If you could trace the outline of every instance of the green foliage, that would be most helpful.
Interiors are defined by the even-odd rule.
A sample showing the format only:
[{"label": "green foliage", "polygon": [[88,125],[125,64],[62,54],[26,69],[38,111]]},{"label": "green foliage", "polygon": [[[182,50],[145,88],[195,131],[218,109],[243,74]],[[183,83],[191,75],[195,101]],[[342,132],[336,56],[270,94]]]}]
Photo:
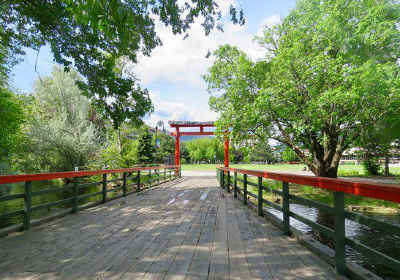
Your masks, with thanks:
[{"label": "green foliage", "polygon": [[[400,97],[399,92],[398,66],[396,61],[399,56],[400,44],[398,26],[400,6],[391,1],[302,0],[297,2],[295,9],[279,24],[271,28],[265,28],[263,36],[256,38],[260,45],[266,48],[265,60],[254,62],[244,53],[228,45],[222,46],[214,53],[216,60],[204,78],[208,84],[208,91],[219,93],[210,99],[210,107],[222,116],[217,122],[218,132],[222,135],[227,126],[233,125],[232,137],[236,142],[256,136],[262,141],[269,138],[274,139],[290,147],[305,164],[318,176],[336,177],[339,161],[342,154],[360,135],[365,128],[378,120],[398,103]],[[307,149],[311,156],[306,155]]]},{"label": "green foliage", "polygon": [[155,159],[155,144],[153,138],[153,137],[150,133],[148,127],[145,127],[141,134],[139,135],[138,142],[138,158],[140,163],[148,163],[146,164],[154,163]]},{"label": "green foliage", "polygon": [[267,161],[271,163],[272,162],[277,162],[277,157],[276,155],[269,144],[265,142],[263,142],[257,141],[250,149],[249,156],[251,161],[261,161],[265,162]]},{"label": "green foliage", "polygon": [[93,114],[90,102],[86,97],[82,96],[81,92],[77,86],[76,81],[81,79],[75,71],[70,71],[68,74],[58,67],[54,67],[51,77],[45,77],[37,81],[35,85],[35,92],[32,96],[32,102],[26,107],[30,118],[25,127],[26,139],[25,145],[21,149],[20,154],[15,158],[21,170],[26,172],[41,171],[67,171],[74,170],[75,166],[84,166],[89,164],[95,157],[102,142],[102,134],[99,128],[92,121]]},{"label": "green foliage", "polygon": [[0,162],[5,160],[9,160],[11,155],[16,149],[21,140],[20,138],[21,126],[23,124],[25,116],[22,107],[22,100],[14,94],[8,89],[0,86],[0,151]]},{"label": "green foliage", "polygon": [[117,169],[120,168],[128,168],[133,166],[139,162],[138,149],[138,141],[133,139],[135,135],[139,134],[139,129],[134,128],[129,124],[124,124],[116,130],[111,128],[108,129],[109,133],[105,147],[102,151],[101,156],[101,163],[111,168]]},{"label": "green foliage", "polygon": [[378,157],[371,155],[367,155],[364,159],[362,163],[364,170],[365,174],[370,175],[378,175],[382,172],[381,171],[379,160],[379,157]]},{"label": "green foliage", "polygon": [[287,147],[286,148],[282,153],[282,159],[286,162],[294,162],[299,160],[297,155],[296,154],[291,148]]},{"label": "green foliage", "polygon": [[215,155],[218,160],[223,160],[224,156],[224,144],[218,139],[212,138],[214,139],[208,138],[200,138],[186,142],[186,146],[191,160],[197,162],[202,161],[206,161],[215,162]]},{"label": "green foliage", "polygon": [[[116,70],[119,58],[126,57],[135,64],[139,54],[149,55],[154,48],[162,44],[155,30],[156,18],[167,26],[170,26],[174,34],[186,33],[195,19],[199,17],[203,19],[202,25],[207,35],[215,27],[221,29],[221,14],[215,1],[193,1],[180,5],[174,1],[143,1],[129,0],[125,1],[113,0],[81,0],[29,1],[7,0],[0,3],[0,36],[2,48],[7,49],[14,56],[24,54],[24,47],[38,49],[45,45],[50,47],[56,61],[68,70],[73,65],[84,78],[78,82],[85,95],[89,97],[98,110],[113,120],[113,124],[116,128],[127,119],[139,124],[142,117],[153,109],[147,90],[140,87],[135,77]],[[232,22],[244,24],[242,11],[238,14],[235,8],[231,7]]]},{"label": "green foliage", "polygon": [[338,172],[338,176],[346,176],[359,175],[359,172],[356,170],[349,170],[347,171],[343,170],[339,170]]},{"label": "green foliage", "polygon": [[156,159],[158,163],[162,163],[164,162],[164,158],[171,155],[174,155],[175,151],[175,139],[171,136],[166,133],[161,132],[157,135],[157,139],[160,141],[160,145],[157,149],[156,154]]}]

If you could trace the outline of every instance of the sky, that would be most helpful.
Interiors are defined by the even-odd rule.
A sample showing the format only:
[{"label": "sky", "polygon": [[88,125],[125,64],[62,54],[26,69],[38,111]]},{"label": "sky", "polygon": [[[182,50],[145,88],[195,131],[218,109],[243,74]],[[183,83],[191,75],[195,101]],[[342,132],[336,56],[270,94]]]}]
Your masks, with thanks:
[{"label": "sky", "polygon": [[[168,120],[212,121],[217,119],[217,114],[209,110],[208,101],[210,95],[207,91],[207,86],[201,77],[213,63],[213,57],[206,58],[207,52],[215,50],[219,45],[226,44],[234,45],[251,56],[255,60],[262,58],[264,51],[253,42],[254,36],[261,34],[263,26],[276,24],[294,8],[295,0],[217,0],[223,16],[224,32],[213,30],[209,36],[205,36],[204,31],[200,25],[200,21],[196,21],[192,26],[188,38],[184,40],[182,35],[174,36],[170,29],[159,23],[156,24],[156,32],[164,44],[154,49],[150,57],[140,57],[138,65],[130,65],[140,80],[141,85],[149,90],[154,106],[154,113],[145,117],[144,122],[154,127],[159,120],[163,121],[168,129]],[[23,61],[13,68],[13,86],[23,92],[32,92],[34,83],[38,76],[50,75],[53,63],[53,57],[48,47],[43,47],[39,53],[28,49]],[[230,22],[229,8],[230,4],[242,9],[247,23],[243,26],[234,25]]]}]

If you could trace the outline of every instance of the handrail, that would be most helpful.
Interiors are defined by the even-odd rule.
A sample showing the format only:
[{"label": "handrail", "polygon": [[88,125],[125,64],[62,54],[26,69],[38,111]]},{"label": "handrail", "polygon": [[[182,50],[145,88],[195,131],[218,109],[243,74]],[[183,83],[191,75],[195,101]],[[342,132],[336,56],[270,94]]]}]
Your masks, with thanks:
[{"label": "handrail", "polygon": [[[159,165],[161,166],[138,167],[119,169],[83,171],[44,173],[36,174],[10,175],[0,176],[0,184],[7,184],[25,182],[25,187],[22,193],[0,196],[0,204],[19,199],[23,199],[22,209],[13,210],[5,213],[0,213],[0,219],[8,218],[21,215],[23,223],[18,229],[23,230],[29,230],[31,223],[31,212],[55,206],[66,204],[71,205],[71,213],[76,213],[81,209],[79,203],[83,199],[95,196],[101,196],[101,203],[105,203],[109,200],[108,193],[122,190],[121,196],[125,196],[128,194],[141,191],[143,185],[147,188],[165,182],[170,181],[181,176],[181,165]],[[73,178],[73,184],[64,186],[58,188],[32,191],[32,182],[37,181],[42,181],[62,178]],[[72,194],[60,200],[40,204],[32,206],[32,198],[43,195],[72,190]],[[102,180],[94,182],[79,182],[79,178],[86,177],[96,175],[102,175]],[[93,186],[101,187],[101,191],[97,190],[85,194],[84,189]],[[120,174],[124,175],[116,179],[107,179],[107,174]],[[107,189],[109,183],[115,183],[119,182],[120,186]],[[131,172],[136,172],[135,176],[128,176]],[[151,170],[155,170],[153,177]],[[126,182],[131,179],[130,185]],[[165,170],[162,172],[157,172],[161,169]],[[166,175],[169,170],[169,176]],[[140,171],[148,171],[147,173]],[[162,179],[160,174],[163,174]]]},{"label": "handrail", "polygon": [[332,178],[309,176],[305,175],[287,174],[263,171],[233,168],[218,166],[217,168],[221,170],[234,172],[270,179],[303,185],[306,185],[329,190],[362,196],[380,199],[400,203],[400,185],[388,184],[369,182],[364,182],[352,180],[347,180]]},{"label": "handrail", "polygon": [[[335,268],[337,273],[343,275],[347,273],[346,256],[346,245],[365,255],[375,259],[385,266],[400,274],[400,261],[358,242],[350,237],[346,237],[345,222],[345,218],[392,235],[400,236],[400,226],[353,213],[345,210],[345,194],[350,194],[400,203],[400,185],[394,185],[373,183],[339,179],[317,177],[291,174],[286,174],[255,170],[233,168],[217,166],[217,175],[220,182],[220,186],[230,193],[233,182],[233,192],[235,198],[241,198],[244,205],[254,205],[259,216],[264,216],[264,205],[270,206],[283,213],[283,217],[281,226],[285,235],[291,235],[290,218],[293,218],[333,238],[335,242]],[[290,210],[290,201],[292,200],[308,206],[332,213],[334,217],[334,228],[332,229],[300,215]],[[297,195],[290,194],[290,183],[310,186],[333,191],[333,195],[334,201],[333,206],[309,199],[303,198]],[[282,206],[276,203],[266,200],[263,196],[263,190],[282,196]],[[282,181],[282,190],[278,191],[263,184],[263,178]],[[248,175],[258,177],[258,183],[249,181]],[[252,193],[248,186],[254,186],[258,191]],[[257,204],[249,200],[250,197],[256,200]],[[243,178],[238,178],[237,174],[243,174]],[[238,182],[242,183],[242,188],[238,186]],[[230,172],[234,172],[233,180]],[[238,194],[240,190],[240,197]]]},{"label": "handrail", "polygon": [[121,169],[113,169],[81,171],[61,172],[44,173],[30,174],[8,175],[4,175],[0,176],[0,184],[12,183],[30,181],[39,181],[55,179],[68,178],[81,177],[97,175],[110,174],[129,172],[142,171],[158,169],[167,168],[179,168],[181,165],[159,165],[161,166],[141,167],[137,167]]}]

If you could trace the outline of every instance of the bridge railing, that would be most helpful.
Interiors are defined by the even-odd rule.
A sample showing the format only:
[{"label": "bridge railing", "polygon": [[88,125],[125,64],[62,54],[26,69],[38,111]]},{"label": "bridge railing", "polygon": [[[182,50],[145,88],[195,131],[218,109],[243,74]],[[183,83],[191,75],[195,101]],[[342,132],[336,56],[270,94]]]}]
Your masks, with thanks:
[{"label": "bridge railing", "polygon": [[[3,196],[0,196],[0,204],[23,199],[23,208],[10,211],[0,214],[0,221],[9,218],[22,215],[22,229],[26,230],[30,229],[32,212],[61,205],[68,206],[71,213],[76,213],[83,207],[80,202],[96,196],[100,198],[100,203],[104,203],[111,199],[107,194],[114,193],[118,195],[111,198],[122,197],[162,183],[167,182],[181,176],[181,165],[159,165],[161,166],[141,167],[137,167],[121,169],[66,172],[17,175],[6,175],[0,176],[0,185],[24,182],[24,188],[22,192]],[[69,179],[70,183],[60,187],[45,189],[33,190],[31,182],[52,180],[56,179]],[[32,205],[32,198],[52,194],[59,193],[64,191],[67,195],[63,199],[40,204]],[[109,175],[113,175],[115,179],[110,179]],[[99,181],[97,177],[101,178]]]},{"label": "bridge railing", "polygon": [[[264,215],[263,206],[266,205],[283,213],[282,227],[284,234],[291,235],[290,222],[291,217],[332,238],[335,245],[335,269],[338,274],[346,275],[346,245],[376,261],[400,274],[400,261],[374,249],[346,235],[345,226],[345,219],[353,221],[391,235],[400,236],[400,227],[396,225],[362,215],[354,212],[346,211],[345,204],[345,194],[349,194],[373,198],[400,203],[400,186],[396,185],[359,182],[346,180],[290,174],[283,174],[270,172],[221,167],[217,167],[217,174],[221,187],[233,194],[235,198],[240,198],[245,205],[254,204],[260,217]],[[301,185],[311,186],[317,188],[333,191],[333,206],[313,200],[295,195],[290,192],[290,183]],[[330,213],[334,218],[334,224],[333,229],[309,219],[290,210],[290,201],[292,201]],[[263,191],[271,193],[282,197],[282,205],[265,199]],[[263,184],[263,179],[270,179],[282,182],[282,189],[271,188]],[[255,187],[257,194],[248,190],[248,185]],[[240,179],[237,174],[242,175]],[[239,181],[242,187],[238,186]],[[251,178],[256,178],[255,182]]]}]

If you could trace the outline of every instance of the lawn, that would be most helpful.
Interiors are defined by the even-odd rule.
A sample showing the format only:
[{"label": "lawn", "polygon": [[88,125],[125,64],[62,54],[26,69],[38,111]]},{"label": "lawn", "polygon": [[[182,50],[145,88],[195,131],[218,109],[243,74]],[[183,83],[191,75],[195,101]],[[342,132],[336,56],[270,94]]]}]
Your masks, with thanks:
[{"label": "lawn", "polygon": [[[234,168],[249,169],[260,170],[275,171],[277,172],[282,171],[302,171],[305,165],[301,164],[282,164],[268,165],[246,164],[232,164],[229,166]],[[215,170],[216,166],[221,166],[214,164],[182,164],[182,170]],[[346,172],[353,171],[358,171],[359,176],[364,174],[363,166],[359,165],[341,165],[339,168],[339,172],[342,171]],[[390,170],[391,173],[400,173],[400,167],[391,167]]]}]

